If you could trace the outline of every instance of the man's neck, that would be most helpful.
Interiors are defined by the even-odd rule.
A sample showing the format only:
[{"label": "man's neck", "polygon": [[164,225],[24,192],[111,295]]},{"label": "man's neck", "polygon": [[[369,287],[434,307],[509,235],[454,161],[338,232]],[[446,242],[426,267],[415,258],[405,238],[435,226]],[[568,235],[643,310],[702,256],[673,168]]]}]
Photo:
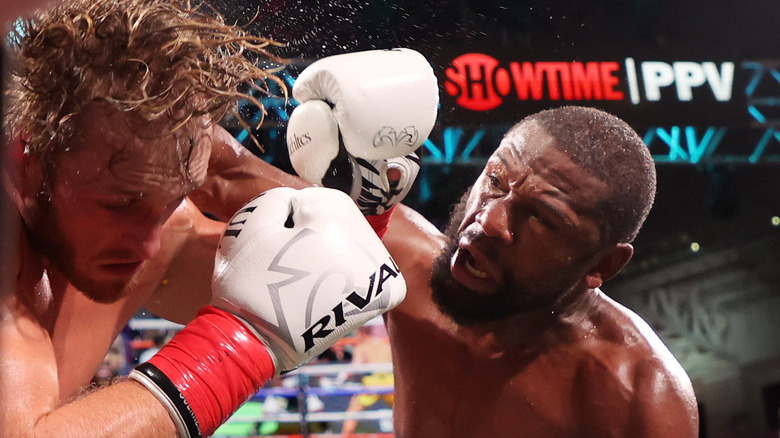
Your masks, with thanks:
[{"label": "man's neck", "polygon": [[45,327],[53,323],[52,319],[63,299],[63,293],[67,287],[67,282],[62,282],[62,277],[44,255],[39,252],[30,241],[26,232],[19,226],[19,231],[17,235],[18,243],[18,260],[15,290],[17,295],[41,323]]}]

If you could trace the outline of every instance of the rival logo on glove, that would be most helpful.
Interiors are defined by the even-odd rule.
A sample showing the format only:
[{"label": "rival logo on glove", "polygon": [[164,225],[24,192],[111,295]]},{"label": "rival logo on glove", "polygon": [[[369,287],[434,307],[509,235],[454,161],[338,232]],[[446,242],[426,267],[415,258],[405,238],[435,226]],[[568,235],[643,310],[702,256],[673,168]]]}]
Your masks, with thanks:
[{"label": "rival logo on glove", "polygon": [[[265,267],[253,266],[268,273],[279,273],[284,278],[266,284],[273,308],[273,313],[277,319],[276,324],[267,318],[263,320],[263,325],[289,345],[303,345],[303,353],[307,353],[321,343],[320,339],[325,338],[342,328],[352,326],[352,317],[365,320],[365,314],[374,312],[388,305],[382,302],[391,300],[387,293],[393,294],[387,282],[401,275],[398,266],[388,254],[384,260],[377,260],[369,256],[366,261],[371,267],[356,279],[352,269],[336,264],[318,264],[314,270],[297,268],[286,262],[298,256],[303,248],[312,248],[321,238],[318,231],[308,228],[304,228],[293,235],[280,247],[275,255],[266,254],[271,262]],[[223,238],[245,239],[243,231],[254,214],[260,211],[255,204],[238,211],[230,221]],[[291,299],[299,304],[302,300],[307,303],[305,316],[288,321],[283,302]],[[332,277],[344,277],[342,289],[336,293],[320,288]],[[230,240],[231,245],[237,245],[230,251],[235,252],[245,244]],[[325,297],[328,303],[314,304],[318,295]],[[239,309],[238,314],[252,321],[251,315],[245,314]],[[359,242],[352,242],[356,250],[361,247]]]},{"label": "rival logo on glove", "polygon": [[344,306],[350,303],[361,310],[370,304],[383,290],[383,285],[389,278],[398,276],[398,269],[391,257],[389,261],[392,267],[385,263],[380,266],[379,271],[370,275],[367,295],[364,297],[360,296],[357,291],[353,291],[341,302],[336,305],[332,310],[334,324],[331,328],[327,328],[332,320],[331,315],[326,315],[306,329],[301,336],[303,338],[305,351],[308,351],[315,346],[315,338],[324,338],[334,331],[334,329],[344,324],[346,321],[344,310]]},{"label": "rival logo on glove", "polygon": [[[254,205],[249,207],[245,207],[240,210],[234,214],[229,223],[224,233],[225,236],[233,237],[237,238],[240,233],[242,229],[241,227],[233,228],[229,228],[239,225],[243,225],[246,221],[246,219],[241,220],[235,219],[240,215],[246,213],[250,214],[255,211],[256,207]],[[260,194],[249,201],[253,201],[262,195],[264,194]]]},{"label": "rival logo on glove", "polygon": [[417,146],[417,142],[419,135],[416,127],[410,125],[397,132],[393,127],[387,126],[383,126],[374,137],[373,142],[373,146],[376,148],[384,147],[389,148],[400,145],[406,146],[413,148]]}]

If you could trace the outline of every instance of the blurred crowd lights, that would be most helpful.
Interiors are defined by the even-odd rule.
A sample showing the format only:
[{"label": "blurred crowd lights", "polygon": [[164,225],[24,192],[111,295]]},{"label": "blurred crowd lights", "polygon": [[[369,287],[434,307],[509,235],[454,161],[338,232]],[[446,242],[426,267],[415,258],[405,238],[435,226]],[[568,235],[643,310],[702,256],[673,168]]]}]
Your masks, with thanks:
[{"label": "blurred crowd lights", "polygon": [[[701,245],[697,242],[693,241],[689,243],[689,247],[690,251],[694,253],[698,253],[701,249]],[[775,215],[770,218],[770,222],[773,227],[780,227],[780,216]]]}]

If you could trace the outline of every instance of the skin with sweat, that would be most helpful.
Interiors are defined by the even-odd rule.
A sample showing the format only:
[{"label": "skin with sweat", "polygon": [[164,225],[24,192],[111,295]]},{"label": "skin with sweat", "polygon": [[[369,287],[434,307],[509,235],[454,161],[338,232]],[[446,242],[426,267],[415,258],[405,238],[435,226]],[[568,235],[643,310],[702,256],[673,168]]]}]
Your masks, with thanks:
[{"label": "skin with sweat", "polygon": [[456,209],[452,236],[445,236],[411,209],[396,210],[385,242],[408,281],[407,299],[386,318],[392,345],[396,380],[395,431],[397,437],[484,437],[507,436],[548,437],[696,437],[698,424],[695,398],[687,374],[644,321],[599,291],[602,283],[618,273],[633,254],[630,244],[600,245],[600,213],[595,207],[604,185],[553,146],[552,138],[540,127],[530,123],[506,137],[491,158],[462,204]]},{"label": "skin with sweat", "polygon": [[[160,127],[98,104],[91,104],[75,121],[73,135],[56,158],[52,177],[44,177],[42,163],[24,152],[22,136],[10,145],[19,161],[4,174],[10,200],[18,210],[16,283],[1,298],[0,317],[0,392],[9,403],[3,403],[0,420],[7,436],[175,436],[175,428],[168,412],[152,393],[134,381],[125,381],[97,390],[89,390],[90,381],[116,336],[141,306],[164,318],[183,323],[191,321],[198,309],[210,301],[210,283],[215,250],[225,224],[206,218],[200,210],[211,211],[223,218],[243,203],[243,198],[231,198],[225,187],[232,184],[241,193],[259,193],[276,185],[303,186],[300,182],[251,155],[220,127],[206,124],[189,136],[195,145],[192,151],[176,147],[177,135],[154,136]],[[189,194],[200,200],[197,208]]]}]

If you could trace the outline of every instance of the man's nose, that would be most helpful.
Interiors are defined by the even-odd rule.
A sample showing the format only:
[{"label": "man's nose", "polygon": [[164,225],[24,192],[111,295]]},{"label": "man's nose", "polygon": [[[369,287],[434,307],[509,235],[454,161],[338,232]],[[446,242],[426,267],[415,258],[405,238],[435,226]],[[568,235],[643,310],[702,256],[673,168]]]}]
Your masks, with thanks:
[{"label": "man's nose", "polygon": [[148,215],[138,219],[126,234],[126,237],[139,256],[145,260],[154,257],[159,251],[161,247],[161,241],[162,229],[165,221],[154,215]]},{"label": "man's nose", "polygon": [[485,235],[496,238],[508,245],[512,245],[514,238],[510,214],[505,202],[503,199],[495,199],[487,202],[482,211],[478,213],[477,220],[483,228]]}]

